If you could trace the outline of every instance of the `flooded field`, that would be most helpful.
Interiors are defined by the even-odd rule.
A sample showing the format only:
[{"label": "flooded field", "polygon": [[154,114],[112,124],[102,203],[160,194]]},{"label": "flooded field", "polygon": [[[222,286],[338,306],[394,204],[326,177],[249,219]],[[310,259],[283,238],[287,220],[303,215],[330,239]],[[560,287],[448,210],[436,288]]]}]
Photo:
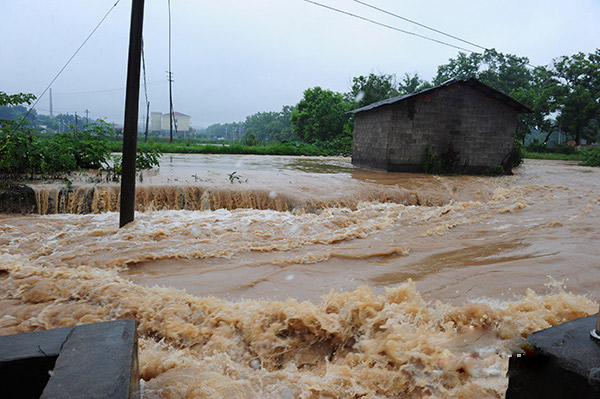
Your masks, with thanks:
[{"label": "flooded field", "polygon": [[60,185],[36,185],[40,215],[0,215],[0,335],[134,316],[139,321],[140,363],[144,398],[486,398],[504,397],[508,356],[528,333],[596,312],[600,295],[600,224],[600,170],[557,161],[527,161],[512,177],[445,177],[378,172],[354,167],[344,158],[165,155],[160,170],[146,173],[138,186],[136,222],[118,230],[118,185],[92,183],[88,176],[75,180],[71,191]]}]

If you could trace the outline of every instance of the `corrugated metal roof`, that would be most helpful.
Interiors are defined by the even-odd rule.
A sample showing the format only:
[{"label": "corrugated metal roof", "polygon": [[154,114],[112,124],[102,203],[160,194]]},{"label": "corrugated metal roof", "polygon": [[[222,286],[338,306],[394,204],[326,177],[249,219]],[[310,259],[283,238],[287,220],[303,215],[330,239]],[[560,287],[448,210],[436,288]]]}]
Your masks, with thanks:
[{"label": "corrugated metal roof", "polygon": [[532,110],[511,97],[485,84],[474,78],[467,78],[465,79],[455,79],[449,80],[437,86],[397,97],[384,100],[347,112],[353,114],[366,111],[383,106],[396,103],[406,99],[419,96],[423,94],[431,92],[457,84],[462,84],[479,91],[485,95],[498,101],[503,103],[521,113],[532,113]]}]

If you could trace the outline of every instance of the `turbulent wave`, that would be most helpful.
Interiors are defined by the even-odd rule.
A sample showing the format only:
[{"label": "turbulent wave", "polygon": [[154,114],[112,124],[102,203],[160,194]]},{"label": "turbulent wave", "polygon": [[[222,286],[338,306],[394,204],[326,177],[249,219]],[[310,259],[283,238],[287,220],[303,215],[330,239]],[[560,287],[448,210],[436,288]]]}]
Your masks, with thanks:
[{"label": "turbulent wave", "polygon": [[319,303],[288,301],[251,301],[229,302],[208,297],[198,298],[174,289],[141,287],[118,276],[114,270],[92,268],[36,267],[16,256],[3,255],[0,259],[3,297],[0,310],[0,333],[5,334],[38,330],[113,319],[133,317],[139,321],[141,373],[145,398],[199,398],[218,397],[267,398],[296,397],[300,398],[451,397],[501,397],[504,389],[507,356],[521,337],[539,329],[593,313],[597,306],[586,298],[566,293],[558,288],[546,295],[540,295],[530,290],[523,299],[511,302],[471,303],[458,307],[439,302],[432,304],[425,302],[410,281],[377,296],[366,286],[351,292],[326,294]]},{"label": "turbulent wave", "polygon": [[[36,187],[40,215],[0,215],[0,335],[132,317],[139,322],[142,392],[143,398],[302,398],[502,398],[506,389],[508,356],[519,349],[522,339],[532,332],[596,312],[599,305],[582,295],[597,291],[599,249],[588,242],[600,238],[600,229],[595,221],[600,213],[599,181],[592,171],[577,180],[560,169],[552,169],[554,184],[539,184],[543,168],[535,166],[517,181],[491,180],[485,184],[472,178],[420,178],[417,190],[392,185],[356,184],[327,195],[334,180],[328,180],[316,195],[307,183],[294,188],[294,175],[289,175],[290,186],[259,188],[226,183],[219,187],[171,185],[138,187],[136,221],[119,230],[118,224],[119,187],[107,185],[83,186],[73,189]],[[157,286],[172,280],[188,288],[202,287],[198,296],[177,288]],[[271,287],[280,288],[284,300],[262,299]],[[554,281],[544,288],[548,273],[568,283],[569,292]],[[286,297],[312,299],[308,303]]]}]

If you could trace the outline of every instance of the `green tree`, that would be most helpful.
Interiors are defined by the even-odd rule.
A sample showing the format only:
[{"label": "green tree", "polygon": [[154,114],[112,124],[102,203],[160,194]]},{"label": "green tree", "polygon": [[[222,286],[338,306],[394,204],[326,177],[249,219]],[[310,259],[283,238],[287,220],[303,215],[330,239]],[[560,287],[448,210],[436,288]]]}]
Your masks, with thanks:
[{"label": "green tree", "polygon": [[281,112],[261,112],[248,116],[244,124],[244,131],[246,135],[251,133],[256,136],[257,139],[265,141],[281,141],[293,139],[294,137],[292,130],[290,118],[293,107],[288,106],[284,106]]},{"label": "green tree", "polygon": [[437,74],[433,81],[433,85],[439,85],[450,79],[461,79],[473,77],[478,78],[480,69],[481,68],[483,55],[479,53],[472,53],[468,55],[464,53],[460,52],[456,58],[450,59],[448,63],[438,66]]},{"label": "green tree", "polygon": [[432,84],[424,80],[419,77],[418,73],[415,72],[413,76],[409,73],[405,73],[404,77],[398,86],[398,91],[400,95],[410,94],[411,93],[422,90],[427,88],[432,87]]},{"label": "green tree", "polygon": [[7,115],[9,119],[0,118],[0,173],[5,174],[13,174],[21,172],[32,173],[34,168],[32,164],[35,159],[33,156],[35,151],[35,140],[30,131],[25,131],[22,126],[18,129],[20,121],[18,120],[18,116],[12,107],[19,106],[22,104],[30,104],[37,98],[32,94],[20,93],[10,95],[0,90],[0,107],[9,107],[14,114]]},{"label": "green tree", "polygon": [[454,59],[450,59],[448,63],[438,66],[437,76],[434,80],[434,84],[439,85],[450,79],[461,79],[473,77],[494,88],[509,95],[515,90],[521,88],[528,88],[531,83],[531,71],[529,67],[529,61],[527,57],[519,57],[515,55],[498,53],[495,49],[486,50],[482,53],[472,53],[468,55],[461,53]]},{"label": "green tree", "polygon": [[396,76],[392,74],[391,75],[385,74],[377,75],[372,73],[367,76],[361,76],[352,78],[352,86],[351,91],[347,93],[346,98],[349,103],[355,103],[355,108],[359,108],[373,103],[400,95],[397,89]]},{"label": "green tree", "polygon": [[351,136],[352,128],[349,119],[351,118],[345,113],[352,109],[352,105],[345,101],[343,95],[332,91],[323,89],[319,87],[314,87],[304,91],[303,99],[300,101],[292,112],[291,117],[292,128],[294,133],[303,140],[310,143],[315,143],[321,141],[332,141],[338,138],[346,136]]},{"label": "green tree", "polygon": [[551,101],[558,114],[556,120],[558,125],[562,131],[568,134],[579,144],[582,138],[592,141],[598,140],[600,136],[599,126],[600,110],[600,48],[593,53],[585,54],[580,52],[571,56],[563,56],[553,60],[551,68],[551,73],[557,84],[553,87]]},{"label": "green tree", "polygon": [[557,83],[552,77],[551,73],[547,67],[546,66],[536,67],[531,71],[531,80],[528,86],[516,88],[510,94],[513,98],[527,106],[534,111],[533,113],[520,115],[518,120],[517,135],[518,139],[523,140],[532,129],[547,133],[546,143],[550,134],[554,132],[556,128],[556,122],[551,116],[556,108],[552,103],[553,93],[556,89]]},{"label": "green tree", "polygon": [[475,78],[488,85],[516,99],[532,109],[535,114],[526,114],[520,115],[518,121],[517,138],[522,139],[533,129],[541,130],[547,132],[551,131],[553,124],[550,117],[552,107],[548,98],[548,94],[554,84],[550,79],[546,69],[542,68],[531,69],[528,58],[497,52],[494,48],[480,53],[472,53],[468,55],[461,53],[454,59],[450,59],[447,64],[440,65],[434,83],[438,85],[450,79]]}]

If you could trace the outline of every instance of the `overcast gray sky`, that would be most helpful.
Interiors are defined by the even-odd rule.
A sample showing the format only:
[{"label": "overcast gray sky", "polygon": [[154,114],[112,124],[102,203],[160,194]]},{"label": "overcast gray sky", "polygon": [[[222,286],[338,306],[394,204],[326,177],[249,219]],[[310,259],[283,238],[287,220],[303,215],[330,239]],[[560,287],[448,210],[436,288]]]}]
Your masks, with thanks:
[{"label": "overcast gray sky", "polygon": [[[172,62],[175,110],[192,116],[192,125],[202,127],[219,122],[243,121],[247,115],[262,111],[279,111],[283,105],[295,105],[306,88],[318,86],[341,92],[348,91],[352,77],[373,72],[402,74],[416,72],[428,80],[435,76],[437,67],[458,54],[458,50],[378,26],[298,0],[212,1],[172,0]],[[530,58],[532,64],[545,65],[558,56],[593,51],[600,45],[600,0],[512,0],[494,1],[472,0],[363,0],[368,3],[489,48]],[[39,95],[113,4],[117,0],[0,0],[2,19],[0,26],[0,90],[8,93],[29,92]],[[91,118],[103,117],[112,122],[122,123],[123,117],[129,26],[131,1],[121,0],[91,39],[53,85],[53,103],[55,112],[83,114],[88,108]],[[168,0],[146,0],[144,26],[148,89],[151,111],[168,112]],[[368,8],[351,0],[315,0],[402,29],[461,45],[465,45]],[[48,113],[49,102],[47,93],[37,106],[39,113]],[[140,117],[145,113],[145,107],[141,106]]]}]

